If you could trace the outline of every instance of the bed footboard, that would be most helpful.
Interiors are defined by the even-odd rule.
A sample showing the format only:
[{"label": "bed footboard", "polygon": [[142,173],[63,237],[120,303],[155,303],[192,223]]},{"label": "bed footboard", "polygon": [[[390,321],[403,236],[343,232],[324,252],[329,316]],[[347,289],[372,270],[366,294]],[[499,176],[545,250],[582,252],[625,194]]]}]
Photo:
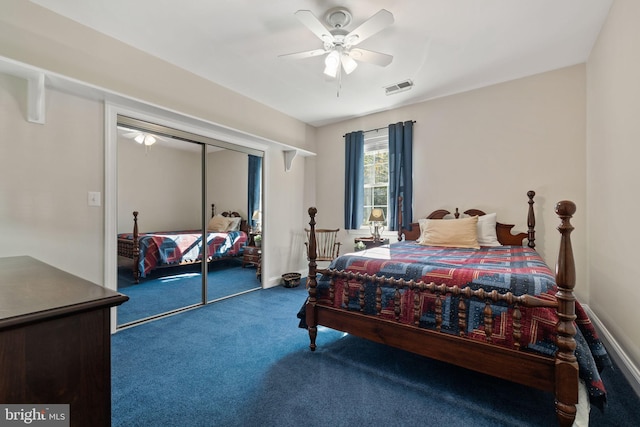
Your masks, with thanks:
[{"label": "bed footboard", "polygon": [[[575,419],[578,394],[578,365],[575,353],[575,298],[573,291],[575,284],[575,268],[570,236],[573,229],[570,220],[575,212],[575,204],[569,201],[561,201],[556,206],[556,212],[560,219],[561,244],[556,269],[557,292],[555,297],[541,298],[528,295],[517,296],[510,293],[502,294],[492,291],[410,280],[387,278],[345,271],[317,269],[316,259],[315,218],[318,209],[309,207],[310,227],[308,251],[309,267],[307,282],[309,297],[305,308],[311,351],[316,350],[317,326],[322,325],[368,339],[477,371],[554,393],[557,418],[560,425],[569,426]],[[559,320],[557,327],[557,352],[554,358],[521,351],[521,309],[544,307],[556,309]],[[343,279],[356,284],[360,307],[346,309],[334,307],[327,302],[318,300],[317,277],[319,273],[330,276],[329,301],[335,298],[334,280]],[[494,314],[491,307],[497,302],[508,306],[511,313],[509,321],[513,332],[513,348],[500,347],[492,343],[494,336]],[[441,308],[443,299],[448,296],[456,297],[460,314],[457,318],[459,335],[439,332],[443,321]],[[468,337],[467,330],[466,307],[472,299],[485,302],[482,318],[484,337]],[[426,329],[420,325],[421,301],[426,295],[435,301],[435,327]],[[414,299],[412,324],[400,323],[400,294],[408,292]],[[375,314],[365,314],[365,282],[375,284]],[[394,289],[393,313],[383,313],[382,286]],[[348,286],[342,286],[343,307],[349,303]],[[535,222],[530,215],[528,219],[530,245],[534,242],[531,229]]]}]

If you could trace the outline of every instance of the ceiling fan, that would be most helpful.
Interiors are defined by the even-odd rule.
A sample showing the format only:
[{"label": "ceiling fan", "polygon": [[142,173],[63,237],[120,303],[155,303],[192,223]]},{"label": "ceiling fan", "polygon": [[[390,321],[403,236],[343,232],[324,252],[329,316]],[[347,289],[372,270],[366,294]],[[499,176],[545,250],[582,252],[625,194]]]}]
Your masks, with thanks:
[{"label": "ceiling fan", "polygon": [[294,15],[324,43],[322,48],[302,52],[280,55],[280,57],[294,58],[306,58],[327,55],[324,62],[325,67],[324,73],[331,77],[340,79],[342,69],[347,75],[354,71],[358,65],[357,61],[369,63],[381,66],[387,66],[392,62],[393,56],[386,54],[356,47],[360,43],[395,22],[393,16],[389,11],[382,9],[349,33],[345,28],[351,23],[352,15],[346,8],[338,7],[329,10],[325,15],[326,26],[309,10],[298,10]]},{"label": "ceiling fan", "polygon": [[156,141],[167,141],[168,139],[158,135],[133,129],[126,128],[119,126],[118,129],[122,137],[132,139],[136,142],[142,145],[149,146],[153,145]]}]

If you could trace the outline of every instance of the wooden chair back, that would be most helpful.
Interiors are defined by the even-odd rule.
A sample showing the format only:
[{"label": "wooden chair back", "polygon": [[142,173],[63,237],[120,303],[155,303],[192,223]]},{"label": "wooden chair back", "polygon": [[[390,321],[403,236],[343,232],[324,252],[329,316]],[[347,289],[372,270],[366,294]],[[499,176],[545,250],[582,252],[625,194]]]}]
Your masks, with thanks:
[{"label": "wooden chair back", "polygon": [[[338,241],[337,236],[340,229],[315,229],[316,245],[317,254],[316,261],[331,261],[338,257],[341,243]],[[307,247],[307,255],[308,253],[309,235],[310,231],[309,229],[305,229],[307,240],[304,245]]]}]

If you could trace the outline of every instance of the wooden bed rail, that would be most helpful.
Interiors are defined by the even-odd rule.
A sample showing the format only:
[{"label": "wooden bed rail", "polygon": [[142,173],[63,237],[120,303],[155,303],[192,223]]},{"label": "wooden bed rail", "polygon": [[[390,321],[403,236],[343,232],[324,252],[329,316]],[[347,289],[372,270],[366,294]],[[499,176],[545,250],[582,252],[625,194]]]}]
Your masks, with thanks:
[{"label": "wooden bed rail", "polygon": [[[484,301],[483,322],[485,341],[491,343],[493,339],[494,321],[494,313],[492,307],[492,303],[502,302],[513,308],[511,323],[513,330],[513,348],[517,350],[523,345],[520,341],[522,334],[520,320],[522,316],[520,307],[533,308],[558,308],[557,301],[539,298],[526,294],[517,296],[510,292],[502,294],[495,290],[489,292],[482,288],[474,289],[468,286],[463,287],[420,281],[390,278],[348,271],[328,270],[322,270],[321,273],[331,278],[327,304],[334,300],[335,292],[335,279],[339,278],[359,282],[358,297],[360,312],[365,312],[365,282],[376,283],[376,302],[375,306],[376,316],[381,316],[383,312],[382,301],[382,286],[393,288],[393,300],[395,321],[400,323],[401,307],[401,291],[411,291],[413,295],[413,325],[419,328],[422,311],[421,300],[425,294],[435,297],[435,330],[440,332],[443,322],[442,306],[445,298],[450,295],[458,298],[457,308],[459,313],[456,318],[459,330],[459,336],[467,337],[468,320],[466,314],[471,299]],[[342,299],[344,307],[349,305],[349,286],[343,286]]]}]

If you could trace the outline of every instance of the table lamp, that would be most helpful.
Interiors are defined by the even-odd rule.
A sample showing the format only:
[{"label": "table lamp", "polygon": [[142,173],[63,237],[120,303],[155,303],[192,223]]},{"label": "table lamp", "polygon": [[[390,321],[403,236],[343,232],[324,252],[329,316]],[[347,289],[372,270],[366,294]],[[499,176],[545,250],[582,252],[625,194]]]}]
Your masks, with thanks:
[{"label": "table lamp", "polygon": [[374,208],[371,212],[369,217],[369,221],[374,227],[372,234],[374,241],[380,241],[381,239],[380,233],[384,231],[382,224],[385,220],[384,211],[380,208]]},{"label": "table lamp", "polygon": [[252,219],[255,224],[255,228],[254,226],[253,231],[255,233],[259,233],[260,231],[260,226],[261,214],[259,210],[255,210],[252,215]]}]

